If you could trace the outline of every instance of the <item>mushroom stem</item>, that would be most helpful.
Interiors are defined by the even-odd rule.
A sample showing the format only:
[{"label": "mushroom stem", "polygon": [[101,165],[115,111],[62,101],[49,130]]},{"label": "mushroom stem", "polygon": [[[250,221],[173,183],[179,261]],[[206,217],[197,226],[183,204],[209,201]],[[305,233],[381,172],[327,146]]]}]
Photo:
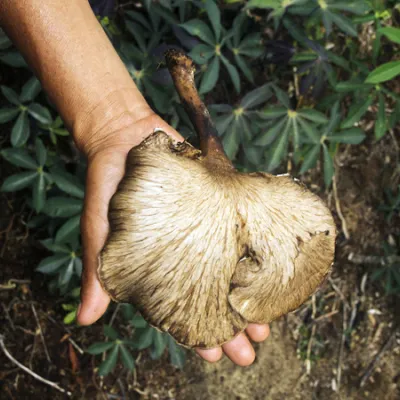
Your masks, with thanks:
[{"label": "mushroom stem", "polygon": [[211,119],[209,112],[200,97],[195,85],[194,75],[195,67],[192,59],[183,52],[172,48],[165,53],[166,63],[182,103],[187,113],[197,132],[200,142],[200,148],[204,157],[206,157],[221,161],[233,167],[232,164],[225,154],[216,129]]}]

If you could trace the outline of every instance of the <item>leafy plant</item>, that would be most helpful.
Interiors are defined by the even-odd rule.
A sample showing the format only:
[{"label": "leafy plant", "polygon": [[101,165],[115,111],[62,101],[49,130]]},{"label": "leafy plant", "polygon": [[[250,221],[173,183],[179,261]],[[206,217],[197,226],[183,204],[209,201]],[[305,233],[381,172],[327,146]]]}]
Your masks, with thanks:
[{"label": "leafy plant", "polygon": [[[252,118],[257,117],[257,114],[254,109],[264,103],[272,96],[271,85],[266,84],[244,96],[237,106],[233,107],[227,104],[215,105],[210,107],[212,111],[219,114],[215,119],[217,129],[222,138],[223,143],[226,154],[232,159],[236,157],[240,144],[243,144],[244,151],[248,152],[249,156],[253,150],[250,144],[257,128],[256,124],[252,123]],[[253,154],[256,158],[255,163],[260,160],[257,154]]]},{"label": "leafy plant", "polygon": [[212,90],[216,85],[219,75],[221,62],[224,65],[228,73],[237,93],[240,93],[240,77],[237,68],[232,64],[224,52],[226,46],[231,48],[239,67],[250,81],[254,80],[243,56],[250,55],[257,58],[262,53],[259,34],[253,35],[243,36],[245,32],[243,26],[245,22],[245,17],[240,15],[235,19],[232,30],[226,31],[221,24],[221,14],[217,6],[213,0],[206,0],[204,6],[212,27],[212,29],[203,21],[199,19],[194,19],[179,25],[192,35],[197,37],[204,42],[193,48],[189,54],[195,62],[203,66],[202,70],[203,72],[199,88],[199,92],[203,94]]},{"label": "leafy plant", "polygon": [[378,207],[378,208],[386,214],[386,220],[390,223],[393,217],[393,216],[400,213],[400,184],[397,189],[397,193],[393,192],[392,190],[388,189],[385,190],[385,198],[386,202]]},{"label": "leafy plant", "polygon": [[374,281],[381,281],[384,286],[385,291],[387,295],[394,294],[400,294],[400,256],[397,243],[384,242],[382,247],[384,252],[384,260],[383,264],[375,269],[370,278]]},{"label": "leafy plant", "polygon": [[15,122],[11,131],[11,144],[15,147],[22,147],[27,141],[30,134],[30,125],[28,115],[40,122],[45,124],[51,121],[51,115],[48,109],[37,103],[31,103],[41,90],[40,82],[33,76],[22,88],[21,92],[19,95],[12,89],[5,86],[1,86],[1,91],[5,98],[11,103],[11,107],[4,108],[0,109],[0,123],[5,123],[15,119]]}]

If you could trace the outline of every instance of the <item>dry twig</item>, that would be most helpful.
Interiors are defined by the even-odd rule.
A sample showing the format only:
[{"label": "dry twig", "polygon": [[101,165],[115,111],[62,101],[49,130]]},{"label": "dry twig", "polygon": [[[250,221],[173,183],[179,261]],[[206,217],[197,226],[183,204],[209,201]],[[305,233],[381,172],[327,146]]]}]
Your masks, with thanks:
[{"label": "dry twig", "polygon": [[381,265],[383,266],[392,264],[400,262],[400,256],[395,255],[383,256],[366,255],[350,253],[348,257],[348,260],[355,264],[364,264]]},{"label": "dry twig", "polygon": [[39,333],[44,349],[46,357],[49,363],[52,364],[52,363],[47,347],[43,333],[38,317],[36,310],[33,303],[31,303],[32,312],[33,312],[38,328]]},{"label": "dry twig", "polygon": [[338,215],[341,221],[342,227],[343,232],[346,239],[348,240],[350,237],[349,230],[348,232],[347,224],[342,212],[340,203],[337,191],[336,176],[335,174],[333,177],[332,183],[335,205]]},{"label": "dry twig", "polygon": [[31,376],[45,384],[50,386],[61,392],[66,394],[66,395],[71,397],[72,393],[66,390],[61,387],[56,383],[48,380],[42,377],[31,370],[22,364],[13,357],[9,352],[5,345],[4,340],[4,336],[0,334],[0,346],[2,349],[7,358],[14,364],[27,373],[31,375]]},{"label": "dry twig", "polygon": [[341,382],[341,377],[343,360],[344,346],[346,338],[347,326],[347,309],[344,305],[343,310],[343,323],[341,340],[340,344],[338,360],[337,375],[337,391],[339,394]]},{"label": "dry twig", "polygon": [[381,359],[384,354],[389,348],[396,334],[398,328],[394,328],[391,334],[380,350],[368,366],[365,372],[364,372],[360,381],[360,388],[364,386],[367,381],[374,371]]}]

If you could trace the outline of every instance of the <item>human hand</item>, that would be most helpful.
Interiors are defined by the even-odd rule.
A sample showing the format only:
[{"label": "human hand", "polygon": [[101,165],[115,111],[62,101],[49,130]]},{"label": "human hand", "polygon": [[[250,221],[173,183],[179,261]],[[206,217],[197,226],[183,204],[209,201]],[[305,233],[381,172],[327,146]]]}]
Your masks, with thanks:
[{"label": "human hand", "polygon": [[[86,128],[83,136],[75,135],[77,143],[88,159],[88,165],[84,211],[81,220],[81,228],[84,252],[83,257],[84,268],[82,278],[81,303],[77,318],[79,324],[84,325],[92,324],[104,314],[110,301],[108,294],[103,290],[97,276],[98,256],[105,243],[109,227],[107,215],[109,202],[124,174],[126,157],[130,149],[137,145],[157,128],[162,130],[178,141],[184,140],[176,131],[146,106],[142,107],[131,112],[117,112],[115,117],[109,115],[105,117],[97,110],[98,118],[90,118],[96,121],[95,127],[91,127],[89,133]],[[246,330],[248,337],[242,333],[221,347],[206,350],[200,349],[195,350],[202,358],[210,362],[217,362],[224,353],[234,362],[241,366],[251,365],[255,358],[255,352],[248,338],[258,342],[265,340],[269,334],[269,327],[264,325],[249,324]]]}]

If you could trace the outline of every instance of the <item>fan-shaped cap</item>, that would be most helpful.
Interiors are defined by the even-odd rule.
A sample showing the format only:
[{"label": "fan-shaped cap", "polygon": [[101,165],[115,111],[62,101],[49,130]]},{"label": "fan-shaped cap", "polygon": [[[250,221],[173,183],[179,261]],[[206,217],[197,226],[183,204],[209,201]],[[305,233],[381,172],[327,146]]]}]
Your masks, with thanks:
[{"label": "fan-shaped cap", "polygon": [[179,343],[191,347],[211,348],[230,340],[245,328],[248,322],[266,323],[298,307],[312,294],[329,271],[334,258],[335,228],[331,214],[322,201],[303,186],[286,176],[275,176],[263,173],[244,174],[236,171],[230,164],[214,163],[187,143],[175,143],[164,132],[156,132],[128,154],[125,176],[111,202],[109,211],[110,235],[100,257],[99,276],[104,287],[116,301],[134,303],[149,323],[165,332],[169,332]]}]

